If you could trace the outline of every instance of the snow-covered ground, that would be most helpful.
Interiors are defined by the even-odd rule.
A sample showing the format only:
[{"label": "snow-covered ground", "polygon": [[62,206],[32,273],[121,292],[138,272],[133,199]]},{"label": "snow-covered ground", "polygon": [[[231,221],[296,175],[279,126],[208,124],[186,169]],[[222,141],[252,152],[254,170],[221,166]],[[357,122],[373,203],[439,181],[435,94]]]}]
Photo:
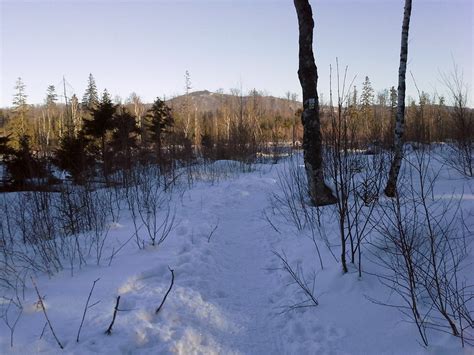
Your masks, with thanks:
[{"label": "snow-covered ground", "polygon": [[[189,354],[474,354],[474,350],[468,346],[462,349],[458,340],[446,333],[430,333],[430,347],[422,347],[414,324],[407,322],[399,310],[374,304],[370,299],[386,300],[391,296],[381,285],[376,277],[366,274],[359,278],[354,265],[346,275],[323,243],[319,244],[324,266],[323,271],[308,231],[298,232],[287,220],[271,214],[271,197],[278,189],[278,172],[285,168],[284,162],[274,165],[257,165],[252,172],[235,174],[216,182],[200,181],[173,197],[177,212],[176,225],[167,240],[158,247],[148,246],[140,251],[132,241],[114,257],[111,265],[95,266],[93,262],[72,274],[68,269],[49,277],[39,274],[35,278],[56,334],[66,349],[60,350],[45,322],[35,291],[30,281],[24,295],[24,311],[14,331],[14,346],[10,348],[10,332],[4,323],[0,322],[0,354],[42,354],[164,354],[168,353]],[[285,253],[291,266],[300,265],[309,281],[314,272],[314,292],[319,302],[319,306],[287,310],[302,297],[288,274],[281,269],[281,262],[272,251]],[[463,178],[452,171],[443,171],[439,179],[437,194],[455,194],[462,199],[461,206],[472,225],[474,212],[473,180]],[[130,215],[123,210],[120,220],[112,226],[104,255],[110,255],[112,248],[132,237],[134,229]],[[323,207],[323,223],[335,255],[339,253],[336,219],[332,206]],[[90,303],[101,302],[88,310],[79,343],[76,339],[86,300],[93,282],[98,278]],[[104,334],[111,320],[116,298],[119,294],[121,298],[118,314],[110,337]],[[175,277],[174,285],[160,313],[155,312],[169,286],[171,275],[168,267],[174,269]],[[265,216],[269,216],[274,226],[270,225]]]}]

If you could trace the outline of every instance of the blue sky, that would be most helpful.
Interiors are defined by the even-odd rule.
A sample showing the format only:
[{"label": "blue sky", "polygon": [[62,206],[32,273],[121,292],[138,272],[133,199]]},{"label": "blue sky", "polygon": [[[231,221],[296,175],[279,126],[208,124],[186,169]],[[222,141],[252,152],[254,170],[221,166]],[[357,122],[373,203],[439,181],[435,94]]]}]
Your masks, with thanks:
[{"label": "blue sky", "polygon": [[[82,97],[89,73],[93,73],[100,91],[107,88],[111,94],[126,98],[133,90],[148,102],[157,96],[183,94],[185,70],[190,71],[193,90],[207,89],[212,91],[242,86],[244,92],[254,88],[281,97],[287,91],[301,93],[297,76],[298,32],[296,15],[292,0],[232,0],[84,1],[43,1],[1,0],[1,85],[0,106],[10,106],[16,78],[21,76],[26,84],[30,103],[42,103],[48,84],[59,85],[64,74],[69,85],[67,89]],[[355,83],[359,88],[367,74],[376,90],[381,90],[397,84],[400,37],[404,0],[311,0],[316,23],[314,48],[320,76],[319,89],[327,99],[329,91],[329,65],[338,57],[341,68],[348,64],[348,77],[357,76]],[[464,74],[464,79],[471,89],[471,106],[473,83],[473,2],[469,0],[414,0],[410,33],[408,70],[412,72],[420,89],[432,93],[444,93],[440,72],[450,72],[453,67],[453,58]],[[408,95],[417,95],[412,80],[408,73]]]}]

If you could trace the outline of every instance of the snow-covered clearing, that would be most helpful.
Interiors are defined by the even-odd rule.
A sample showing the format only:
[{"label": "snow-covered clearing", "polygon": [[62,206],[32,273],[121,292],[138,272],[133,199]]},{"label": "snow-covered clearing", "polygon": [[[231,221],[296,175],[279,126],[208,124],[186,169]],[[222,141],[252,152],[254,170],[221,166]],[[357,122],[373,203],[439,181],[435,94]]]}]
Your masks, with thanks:
[{"label": "snow-covered clearing", "polygon": [[[166,241],[158,247],[149,246],[140,251],[132,241],[115,256],[110,267],[105,260],[100,267],[91,262],[72,276],[68,269],[49,277],[37,273],[35,278],[56,334],[66,349],[60,350],[45,322],[35,291],[29,281],[25,292],[24,311],[14,331],[14,346],[10,348],[10,332],[4,323],[0,322],[0,353],[25,354],[39,353],[52,354],[164,354],[168,353],[197,354],[474,354],[473,349],[468,346],[462,349],[458,340],[446,333],[431,333],[429,349],[422,348],[414,325],[406,321],[398,310],[374,304],[369,298],[387,300],[391,297],[374,276],[368,275],[358,278],[356,267],[351,266],[349,274],[342,275],[340,264],[336,262],[322,242],[318,243],[325,268],[321,270],[315,249],[307,231],[299,232],[283,218],[270,217],[278,232],[264,218],[271,214],[271,194],[277,192],[278,171],[284,170],[284,163],[273,165],[257,165],[252,172],[239,174],[214,182],[201,181],[173,197],[177,210],[176,226]],[[300,291],[281,267],[281,263],[272,251],[285,252],[291,265],[300,265],[308,279],[315,273],[314,291],[320,305],[288,311],[288,307],[300,301]],[[458,194],[463,210],[473,223],[473,182],[450,172],[440,175],[438,194]],[[129,213],[123,210],[119,222],[112,226],[104,255],[110,255],[112,248],[120,245],[135,233]],[[322,216],[327,234],[335,254],[339,254],[336,218],[331,207],[324,207]],[[99,278],[90,303],[101,302],[88,310],[79,343],[76,337],[87,297],[93,282]],[[176,272],[174,286],[159,314],[154,314],[169,286],[171,276],[168,266]],[[111,320],[116,298],[121,295],[118,315],[110,337],[104,334]]]}]

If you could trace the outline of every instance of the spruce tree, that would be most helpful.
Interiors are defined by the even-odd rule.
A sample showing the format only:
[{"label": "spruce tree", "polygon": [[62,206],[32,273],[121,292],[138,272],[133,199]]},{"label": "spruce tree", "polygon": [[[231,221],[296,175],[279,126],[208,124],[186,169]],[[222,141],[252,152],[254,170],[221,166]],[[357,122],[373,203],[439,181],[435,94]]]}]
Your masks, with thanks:
[{"label": "spruce tree", "polygon": [[48,106],[52,106],[56,104],[57,98],[56,90],[54,85],[49,85],[47,89],[46,98],[46,105]]},{"label": "spruce tree", "polygon": [[374,91],[371,84],[370,80],[368,76],[366,76],[363,84],[361,93],[360,98],[360,107],[362,119],[363,119],[365,124],[366,138],[370,140],[376,139],[378,132],[374,129],[376,125],[375,126],[373,111],[374,95]]},{"label": "spruce tree", "polygon": [[77,135],[66,135],[61,139],[59,147],[56,152],[55,161],[56,165],[60,168],[67,171],[71,176],[75,183],[82,184],[85,182],[93,164],[93,158],[87,150],[88,141],[83,131],[79,131]]},{"label": "spruce tree", "polygon": [[82,129],[82,120],[80,112],[79,102],[77,97],[76,94],[73,94],[70,101],[71,103],[71,117],[73,128],[73,132],[76,137]]},{"label": "spruce tree", "polygon": [[47,176],[47,171],[44,162],[33,156],[28,135],[24,135],[19,138],[19,148],[11,151],[11,157],[5,162],[8,174],[14,186],[23,187],[28,183],[27,179],[38,178],[42,178]]},{"label": "spruce tree", "polygon": [[107,132],[113,128],[113,118],[116,110],[116,106],[112,102],[108,93],[105,89],[101,101],[97,106],[98,107],[92,109],[91,114],[92,117],[84,120],[84,129],[86,134],[91,137],[99,140],[100,146],[100,156],[102,163],[104,177],[108,183],[108,160],[106,155],[107,151],[106,140],[107,136]]},{"label": "spruce tree", "polygon": [[114,116],[113,121],[113,129],[111,145],[114,152],[114,159],[122,169],[128,169],[131,167],[132,159],[132,150],[137,147],[137,138],[140,131],[137,125],[136,118],[124,107],[122,107],[119,113]]},{"label": "spruce tree", "polygon": [[370,80],[368,76],[366,76],[362,87],[361,97],[360,98],[361,102],[361,106],[364,108],[368,108],[373,104],[374,96],[374,90],[372,87]]},{"label": "spruce tree", "polygon": [[82,102],[82,106],[83,108],[91,111],[97,107],[99,103],[99,98],[96,85],[95,80],[92,74],[89,74],[88,83],[86,90],[83,96]]},{"label": "spruce tree", "polygon": [[40,135],[41,145],[44,145],[44,150],[47,150],[53,137],[53,133],[55,125],[55,118],[57,118],[56,106],[57,96],[54,84],[47,87],[46,94],[45,102],[46,108],[46,114],[43,113],[42,120],[42,126],[40,131]]},{"label": "spruce tree", "polygon": [[16,120],[14,129],[18,137],[19,138],[26,134],[27,128],[26,118],[28,110],[27,97],[25,90],[26,86],[22,80],[20,76],[16,81],[15,88],[16,92],[13,99],[13,111],[16,116]]},{"label": "spruce tree", "polygon": [[161,149],[162,148],[163,136],[169,129],[174,124],[174,120],[172,116],[171,110],[162,99],[157,98],[154,102],[151,108],[147,113],[147,122],[152,142],[154,143],[158,161],[161,162],[162,158]]}]

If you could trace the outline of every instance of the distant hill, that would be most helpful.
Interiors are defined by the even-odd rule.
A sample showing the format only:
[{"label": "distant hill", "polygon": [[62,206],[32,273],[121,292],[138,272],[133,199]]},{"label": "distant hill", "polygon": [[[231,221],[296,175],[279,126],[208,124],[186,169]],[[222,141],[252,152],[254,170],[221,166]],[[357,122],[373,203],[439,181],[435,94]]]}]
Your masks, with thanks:
[{"label": "distant hill", "polygon": [[[229,94],[215,93],[206,90],[196,91],[189,94],[190,105],[200,113],[207,112],[215,112],[221,110],[226,104],[232,107],[240,107],[240,100],[242,99],[243,106],[246,107],[253,104],[254,100],[260,109],[267,113],[287,112],[290,110],[294,112],[298,109],[302,107],[302,103],[297,101],[289,101],[285,99],[272,96],[263,96],[259,95],[245,96],[242,97]],[[178,108],[185,105],[186,95],[182,95],[168,100],[168,104],[173,108]]]}]

